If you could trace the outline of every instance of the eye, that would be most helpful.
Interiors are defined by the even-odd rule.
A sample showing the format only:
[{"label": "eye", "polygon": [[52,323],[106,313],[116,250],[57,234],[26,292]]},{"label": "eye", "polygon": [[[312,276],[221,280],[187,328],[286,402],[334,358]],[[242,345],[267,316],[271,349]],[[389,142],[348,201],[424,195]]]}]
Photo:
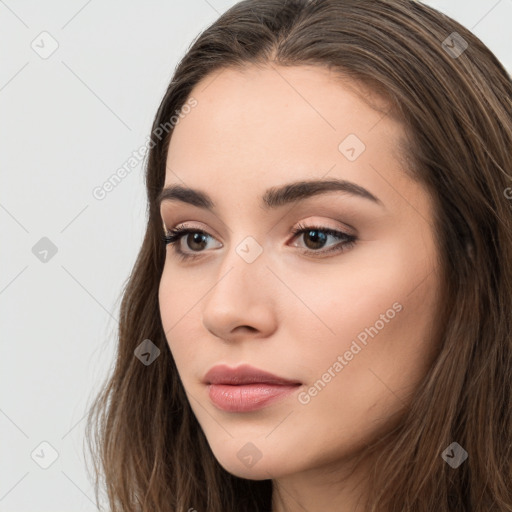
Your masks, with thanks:
[{"label": "eye", "polygon": [[[305,235],[304,240],[308,240],[306,249],[300,248],[302,253],[321,256],[325,254],[339,253],[349,249],[354,245],[357,239],[356,236],[348,234],[338,230],[320,226],[309,226],[299,225],[291,231],[296,239],[301,235]],[[162,237],[166,245],[171,245],[175,254],[182,260],[192,259],[201,255],[200,253],[206,248],[208,237],[213,238],[206,231],[196,228],[191,228],[184,226],[179,226],[170,230]],[[330,237],[339,241],[328,250],[321,250]],[[184,251],[181,242],[182,238],[193,252]]]},{"label": "eye", "polygon": [[[308,242],[306,243],[307,249],[302,251],[307,254],[312,254],[312,253],[321,255],[342,252],[349,249],[355,244],[357,237],[338,230],[320,226],[305,226],[300,224],[292,230],[296,238],[303,236],[303,240]],[[340,241],[328,249],[320,251],[316,249],[323,248],[329,237],[330,237]]]},{"label": "eye", "polygon": [[208,233],[200,229],[194,228],[190,228],[183,226],[179,226],[170,230],[164,235],[163,240],[166,245],[171,245],[176,255],[181,259],[188,259],[197,257],[200,254],[193,254],[183,251],[180,240],[185,239],[186,244],[195,252],[202,252],[206,245],[206,241],[208,237],[212,237]]}]

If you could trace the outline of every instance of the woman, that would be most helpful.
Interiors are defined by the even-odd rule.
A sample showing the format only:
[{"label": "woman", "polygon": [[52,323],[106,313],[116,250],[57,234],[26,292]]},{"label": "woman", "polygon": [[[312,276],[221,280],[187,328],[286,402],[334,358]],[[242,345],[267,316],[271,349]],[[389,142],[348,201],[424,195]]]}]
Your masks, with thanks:
[{"label": "woman", "polygon": [[501,64],[476,36],[440,12],[412,0],[246,0],[232,7],[198,37],[178,66],[154,120],[146,176],[149,210],[146,236],[122,301],[117,365],[91,411],[88,424],[97,445],[97,474],[104,473],[111,511],[369,511],[512,511],[511,436],[512,146],[511,79]]}]

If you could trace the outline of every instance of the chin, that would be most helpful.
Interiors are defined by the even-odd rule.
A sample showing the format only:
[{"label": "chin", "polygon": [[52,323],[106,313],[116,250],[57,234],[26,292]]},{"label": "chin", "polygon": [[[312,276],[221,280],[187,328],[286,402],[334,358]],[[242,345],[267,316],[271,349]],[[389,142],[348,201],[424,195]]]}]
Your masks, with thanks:
[{"label": "chin", "polygon": [[[211,448],[216,459],[225,470],[236,477],[252,480],[265,480],[278,477],[288,472],[289,468],[283,467],[283,458],[274,452],[272,455],[265,455],[265,453],[257,448],[256,443],[249,441],[244,441],[231,444],[224,444],[221,448],[217,449]],[[232,446],[232,451],[229,447]]]}]

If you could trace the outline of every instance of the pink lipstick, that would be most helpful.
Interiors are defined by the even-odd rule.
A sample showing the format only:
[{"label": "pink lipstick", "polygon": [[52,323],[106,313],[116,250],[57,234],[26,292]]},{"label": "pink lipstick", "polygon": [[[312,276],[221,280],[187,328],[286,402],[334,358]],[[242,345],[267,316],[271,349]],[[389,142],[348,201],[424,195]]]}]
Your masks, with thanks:
[{"label": "pink lipstick", "polygon": [[247,412],[260,409],[292,393],[302,384],[298,381],[286,379],[247,365],[242,365],[236,368],[231,368],[225,365],[216,365],[208,371],[202,382],[207,385],[210,398],[214,405],[223,411],[234,412]]}]

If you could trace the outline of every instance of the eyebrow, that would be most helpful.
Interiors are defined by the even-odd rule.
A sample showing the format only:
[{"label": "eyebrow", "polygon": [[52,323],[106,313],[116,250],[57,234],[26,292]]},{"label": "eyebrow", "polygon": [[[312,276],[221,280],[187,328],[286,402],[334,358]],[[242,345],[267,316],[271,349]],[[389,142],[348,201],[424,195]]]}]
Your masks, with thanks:
[{"label": "eyebrow", "polygon": [[[327,180],[313,180],[293,182],[279,187],[273,187],[266,190],[261,199],[261,207],[266,210],[278,208],[287,204],[297,202],[308,198],[314,196],[334,191],[339,191],[347,193],[357,197],[364,198],[384,207],[382,201],[364,188],[352,182],[339,179],[331,179]],[[215,208],[215,204],[211,198],[206,192],[176,184],[165,186],[157,198],[157,205],[159,209],[163,201],[177,201],[189,204],[203,209],[212,210]]]}]

